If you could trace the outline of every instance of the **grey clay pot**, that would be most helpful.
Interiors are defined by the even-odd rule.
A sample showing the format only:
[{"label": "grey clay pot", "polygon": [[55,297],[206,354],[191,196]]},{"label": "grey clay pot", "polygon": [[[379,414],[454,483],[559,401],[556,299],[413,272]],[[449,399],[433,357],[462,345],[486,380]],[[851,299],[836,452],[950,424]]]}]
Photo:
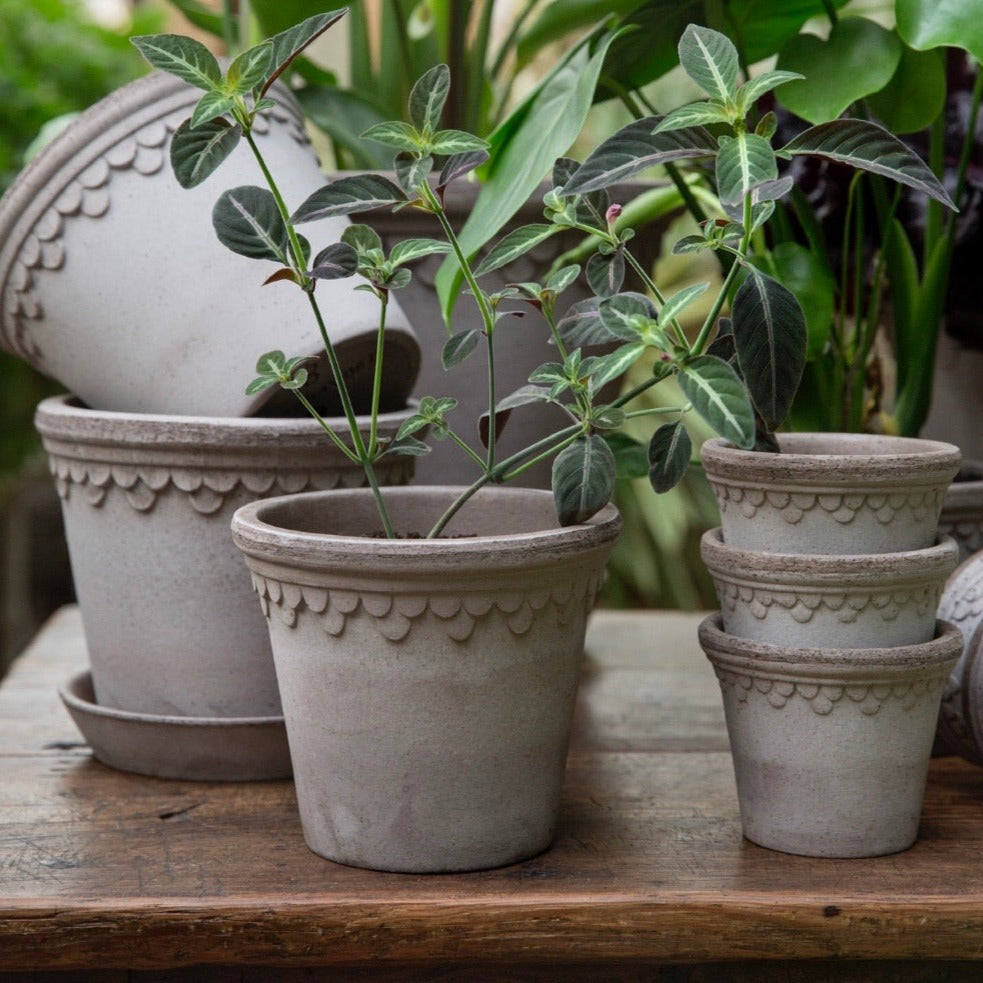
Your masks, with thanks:
[{"label": "grey clay pot", "polygon": [[[306,842],[316,853],[341,863],[390,871],[431,872],[483,869],[518,861],[546,849],[555,831],[572,713],[580,674],[586,620],[621,522],[612,505],[584,525],[558,529],[549,492],[514,488],[483,489],[453,520],[446,539],[368,539],[381,528],[370,494],[342,490],[274,499],[240,508],[233,521],[233,535],[247,562],[269,624]],[[454,489],[417,487],[385,490],[397,533],[418,535],[428,529],[455,496]]]}]

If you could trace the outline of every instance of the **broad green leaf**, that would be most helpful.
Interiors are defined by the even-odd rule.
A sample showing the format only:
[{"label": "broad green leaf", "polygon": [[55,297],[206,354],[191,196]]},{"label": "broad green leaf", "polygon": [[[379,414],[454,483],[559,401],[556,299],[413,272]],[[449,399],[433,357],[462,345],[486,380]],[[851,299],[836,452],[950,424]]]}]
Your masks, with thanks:
[{"label": "broad green leaf", "polygon": [[195,107],[189,122],[191,127],[196,128],[228,113],[235,105],[235,98],[220,91],[208,91],[202,95]]},{"label": "broad green leaf", "polygon": [[564,344],[571,349],[614,342],[620,340],[604,324],[600,314],[598,298],[593,297],[572,305],[557,323],[557,331]]},{"label": "broad green leaf", "polygon": [[611,449],[615,459],[617,479],[633,479],[645,477],[648,473],[649,466],[646,446],[635,440],[623,432],[604,433],[603,438]]},{"label": "broad green leaf", "polygon": [[380,457],[391,455],[416,456],[422,456],[430,453],[431,449],[426,444],[414,437],[408,435],[401,438],[397,438],[387,445],[386,449]]},{"label": "broad green leaf", "polygon": [[412,152],[420,149],[421,143],[418,133],[413,127],[406,123],[397,121],[386,121],[371,127],[361,134],[361,139]]},{"label": "broad green leaf", "polygon": [[236,147],[242,135],[241,128],[223,119],[216,119],[197,127],[192,127],[189,119],[179,126],[172,139],[170,149],[170,158],[173,171],[180,185],[185,188],[195,187],[211,175]]},{"label": "broad green leaf", "polygon": [[398,182],[409,197],[417,197],[422,184],[426,181],[433,167],[433,158],[429,155],[421,157],[417,153],[404,151],[397,154],[393,161],[393,166]]},{"label": "broad green leaf", "polygon": [[770,430],[776,429],[786,418],[800,382],[806,359],[807,333],[805,318],[795,295],[779,282],[752,267],[735,295],[732,307],[733,329],[741,372],[754,405]]},{"label": "broad green leaf", "polygon": [[658,319],[661,326],[666,326],[684,310],[706,291],[709,286],[706,282],[691,285],[682,289],[668,297],[659,311]]},{"label": "broad green leaf", "polygon": [[616,430],[624,425],[626,417],[625,411],[619,407],[612,405],[607,405],[596,409],[591,416],[591,424],[595,429],[612,430]]},{"label": "broad green leaf", "polygon": [[481,149],[452,155],[445,161],[438,180],[438,188],[442,189],[455,180],[473,171],[485,163],[490,158],[487,149]]},{"label": "broad green leaf", "polygon": [[[499,401],[495,411],[495,437],[496,441],[500,438],[511,416],[512,410],[518,407],[532,403],[551,402],[551,398],[548,389],[537,385],[525,385]],[[484,446],[488,447],[489,433],[489,415],[486,410],[479,418],[478,424],[479,436]]]},{"label": "broad green leaf", "polygon": [[561,230],[557,226],[538,223],[523,226],[508,233],[489,251],[474,271],[476,276],[483,276],[512,262]]},{"label": "broad green leaf", "polygon": [[599,305],[600,316],[605,327],[616,338],[632,342],[640,340],[650,322],[654,322],[658,316],[650,300],[642,294],[627,292],[603,300]]},{"label": "broad green leaf", "polygon": [[264,81],[272,65],[274,45],[270,40],[245,51],[233,60],[226,73],[226,84],[231,93],[242,95],[250,92]]},{"label": "broad green leaf", "polygon": [[707,101],[688,104],[673,110],[664,116],[655,128],[655,133],[662,133],[694,126],[701,126],[717,123],[726,122],[730,119],[730,115],[722,105]]},{"label": "broad green leaf", "polygon": [[724,205],[736,205],[742,202],[747,194],[757,185],[772,181],[778,178],[776,157],[769,142],[764,138],[752,133],[742,132],[732,138],[722,137],[716,164],[716,177],[718,196]]},{"label": "broad green leaf", "polygon": [[430,145],[433,153],[442,156],[450,156],[479,151],[488,150],[488,143],[483,139],[461,130],[453,129],[444,129],[436,132],[433,136]]},{"label": "broad green leaf", "polygon": [[319,252],[313,261],[310,275],[316,279],[337,279],[344,278],[354,275],[358,268],[358,255],[353,247],[343,242],[331,244]]},{"label": "broad green leaf", "polygon": [[252,186],[242,186],[224,192],[217,201],[212,212],[213,227],[220,241],[232,251],[245,256],[260,259],[271,259],[285,262],[288,245],[287,229],[271,192],[263,188]]},{"label": "broad green leaf", "polygon": [[746,449],[753,447],[755,440],[755,425],[754,412],[743,383],[733,368],[726,362],[714,356],[703,355],[679,366],[677,380],[684,394],[699,414],[721,435],[739,447]]},{"label": "broad green leaf", "polygon": [[662,133],[653,132],[662,118],[649,117],[628,124],[597,147],[567,182],[563,189],[565,194],[581,193],[599,189],[625,179],[653,166],[683,159],[693,159],[715,155],[719,146],[711,133],[701,127],[693,127]]},{"label": "broad green leaf", "polygon": [[260,96],[264,94],[295,58],[315,40],[347,13],[345,9],[316,14],[270,38],[273,48],[271,63],[272,71],[260,91]]},{"label": "broad green leaf", "polygon": [[800,34],[779,53],[779,69],[801,73],[803,80],[783,85],[778,99],[791,111],[814,124],[836,119],[854,102],[883,88],[894,74],[901,56],[901,44],[896,34],[863,17],[839,19],[825,41],[811,34]]},{"label": "broad green leaf", "polygon": [[793,81],[804,78],[804,76],[796,72],[788,71],[774,70],[765,72],[751,79],[740,87],[737,96],[738,106],[743,114],[750,110],[761,96]]},{"label": "broad green leaf", "polygon": [[580,273],[580,266],[576,264],[572,264],[563,267],[552,274],[545,285],[546,289],[551,291],[555,294],[560,294],[577,280]]},{"label": "broad green leaf", "polygon": [[542,49],[556,43],[558,39],[577,31],[592,27],[609,14],[627,14],[638,5],[639,0],[552,0],[536,11],[528,26],[524,28],[516,46],[517,61],[520,67],[525,65]]},{"label": "broad green leaf", "polygon": [[427,416],[418,413],[411,416],[403,422],[396,434],[396,440],[401,440],[406,437],[414,434],[427,427],[430,421]]},{"label": "broad green leaf", "polygon": [[702,235],[694,235],[685,236],[679,240],[672,246],[672,254],[681,254],[695,252],[699,252],[709,248],[710,244],[708,240]]},{"label": "broad green leaf", "polygon": [[396,184],[381,175],[366,174],[343,177],[313,192],[293,215],[291,221],[296,224],[312,221],[325,217],[357,213],[406,201],[406,195]]},{"label": "broad green leaf", "polygon": [[418,130],[432,133],[438,129],[444,105],[450,90],[450,71],[446,65],[441,64],[435,66],[425,73],[412,87],[409,97],[409,115],[412,122]]},{"label": "broad green leaf", "polygon": [[244,394],[248,396],[255,395],[273,387],[279,385],[279,379],[275,376],[269,375],[265,375],[256,378],[251,381],[244,390]]},{"label": "broad green leaf", "polygon": [[391,167],[391,151],[379,144],[367,143],[361,139],[361,134],[376,124],[387,120],[384,109],[371,100],[366,93],[347,91],[334,86],[321,85],[302,88],[294,92],[308,120],[330,136],[335,143],[343,148],[352,167],[381,170]]},{"label": "broad green leaf", "polygon": [[596,253],[590,257],[586,266],[586,277],[589,285],[594,294],[602,298],[608,298],[619,292],[623,286],[625,274],[625,260],[623,251],[619,249],[608,255]]},{"label": "broad green leaf", "polygon": [[983,61],[983,19],[978,3],[973,0],[896,0],[895,6],[898,30],[902,38],[913,48],[920,50],[949,46],[960,48],[969,52],[978,62]]},{"label": "broad green leaf", "polygon": [[647,346],[641,342],[635,342],[621,346],[613,352],[603,356],[594,356],[584,360],[583,365],[583,372],[591,378],[593,391],[597,392],[610,382],[620,377],[645,353]]},{"label": "broad green leaf", "polygon": [[383,279],[382,284],[385,288],[392,290],[402,289],[408,285],[412,279],[412,274],[410,270],[401,267],[394,270],[387,276]]},{"label": "broad green leaf", "polygon": [[655,492],[660,494],[669,491],[681,481],[689,467],[692,453],[692,442],[682,420],[662,425],[653,434],[648,447],[648,474],[650,482]]},{"label": "broad green leaf", "polygon": [[152,66],[175,76],[198,88],[208,91],[220,89],[222,84],[222,73],[216,58],[203,44],[191,38],[170,34],[134,36],[131,41]]},{"label": "broad green leaf", "polygon": [[552,472],[552,485],[557,516],[563,527],[587,521],[609,502],[614,489],[616,470],[613,453],[602,437],[595,433],[578,439],[563,450],[554,460]]},{"label": "broad green leaf", "polygon": [[395,266],[416,261],[427,256],[438,254],[445,254],[451,250],[450,243],[440,240],[425,238],[414,238],[400,241],[393,247],[389,258],[391,263]]},{"label": "broad green leaf", "polygon": [[476,329],[470,329],[453,334],[444,345],[441,355],[441,362],[444,369],[448,369],[464,361],[476,348],[483,333]]},{"label": "broad green leaf", "polygon": [[358,254],[366,254],[377,251],[381,254],[383,250],[383,245],[380,237],[374,229],[364,224],[351,224],[341,233],[341,241],[352,247]]},{"label": "broad green leaf", "polygon": [[903,44],[901,58],[894,74],[886,86],[869,96],[867,102],[874,114],[892,133],[899,134],[916,132],[929,126],[943,110],[946,94],[945,58],[941,50],[916,51]]},{"label": "broad green leaf", "polygon": [[778,152],[782,156],[811,155],[850,165],[856,168],[878,174],[921,191],[951,208],[956,208],[947,192],[926,164],[908,147],[897,138],[876,124],[865,121],[846,119],[820,124],[801,133]]},{"label": "broad green leaf", "polygon": [[709,28],[691,24],[686,29],[678,45],[680,63],[688,75],[707,95],[724,103],[733,101],[738,85],[739,60],[737,51],[732,42],[724,35]]}]

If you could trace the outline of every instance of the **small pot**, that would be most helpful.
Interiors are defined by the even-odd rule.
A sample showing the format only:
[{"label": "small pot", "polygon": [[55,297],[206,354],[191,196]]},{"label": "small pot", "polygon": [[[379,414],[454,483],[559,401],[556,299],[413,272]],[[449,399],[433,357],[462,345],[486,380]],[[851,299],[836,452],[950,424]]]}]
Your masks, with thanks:
[{"label": "small pot", "polygon": [[946,494],[940,516],[939,525],[940,535],[949,535],[955,539],[960,549],[960,560],[964,561],[983,548],[983,461],[964,461]]},{"label": "small pot", "polygon": [[702,464],[718,499],[725,543],[740,549],[782,553],[870,554],[924,549],[935,543],[940,510],[945,493],[959,466],[960,452],[954,445],[921,439],[873,435],[788,433],[778,437],[781,454],[744,451],[718,438],[706,441],[702,449]]},{"label": "small pot", "polygon": [[781,554],[737,549],[724,542],[719,527],[703,534],[700,553],[714,580],[722,610],[724,629],[734,635],[765,643],[809,647],[879,648],[927,642],[933,637],[937,608],[944,583],[957,564],[958,547],[950,537],[924,550],[861,555]]},{"label": "small pot", "polygon": [[[273,416],[293,397],[275,388],[254,396],[244,394],[260,355],[276,347],[290,356],[314,356],[307,392],[327,413],[336,413],[337,393],[330,379],[320,335],[305,295],[289,284],[262,285],[278,265],[237,256],[217,241],[211,222],[212,207],[224,188],[264,183],[257,164],[243,140],[217,173],[190,191],[180,187],[170,168],[169,147],[174,131],[189,115],[202,92],[169,75],[154,73],[126,85],[90,108],[60,134],[13,182],[0,204],[0,345],[74,392],[90,407],[111,411],[212,416],[252,415],[268,402]],[[379,304],[348,281],[321,281],[317,292],[357,407],[369,409]],[[284,86],[271,87],[275,105],[256,122],[256,137],[291,209],[324,183],[296,102]],[[404,407],[419,365],[419,348],[395,298],[390,299],[384,403],[389,410]],[[316,242],[335,242],[350,223],[336,217],[319,224]]]},{"label": "small pot", "polygon": [[[282,699],[304,835],[312,851],[343,864],[393,871],[428,872],[475,870],[515,862],[544,851],[554,836],[572,715],[581,667],[586,622],[621,522],[612,505],[585,524],[558,529],[550,492],[520,488],[481,490],[453,520],[444,539],[377,538],[381,525],[370,493],[343,490],[274,499],[241,508],[233,519],[233,538],[244,554],[268,621]],[[396,532],[405,537],[423,534],[456,496],[458,489],[417,487],[384,491]]]},{"label": "small pot", "polygon": [[876,856],[905,850],[915,842],[942,688],[961,648],[961,635],[954,626],[940,621],[936,638],[923,644],[874,649],[796,648],[749,641],[724,632],[719,615],[711,615],[700,625],[699,638],[721,685],[745,837],[759,845],[787,853],[840,858]]}]

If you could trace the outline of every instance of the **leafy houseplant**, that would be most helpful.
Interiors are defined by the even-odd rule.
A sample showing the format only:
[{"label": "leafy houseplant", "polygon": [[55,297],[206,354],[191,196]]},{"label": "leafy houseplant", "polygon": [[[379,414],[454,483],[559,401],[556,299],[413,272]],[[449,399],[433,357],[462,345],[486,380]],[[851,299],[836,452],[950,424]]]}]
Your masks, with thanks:
[{"label": "leafy houseplant", "polygon": [[[805,355],[805,320],[792,292],[747,262],[757,233],[792,182],[778,175],[777,157],[820,153],[946,195],[916,157],[883,130],[860,120],[808,132],[775,153],[768,118],[751,131],[745,118],[756,97],[791,78],[777,71],[738,87],[736,54],[727,39],[708,29],[689,28],[680,43],[681,64],[711,99],[667,116],[629,125],[581,164],[557,160],[543,222],[509,233],[473,268],[442,207],[446,187],[487,159],[484,140],[439,124],[451,81],[445,65],[426,72],[409,93],[409,121],[377,124],[364,135],[396,150],[394,181],[376,174],[340,177],[290,211],[250,134],[270,82],[340,14],[321,14],[239,55],[224,74],[207,50],[189,39],[166,35],[134,39],[148,60],[205,90],[191,118],[176,132],[171,155],[177,180],[190,187],[204,179],[243,138],[255,154],[266,185],[224,191],[212,211],[216,234],[233,251],[281,264],[269,281],[290,282],[305,292],[332,364],[336,363],[315,288],[319,280],[359,275],[380,303],[380,342],[390,293],[410,281],[409,261],[444,252],[454,256],[481,315],[482,329],[451,333],[441,355],[448,369],[485,347],[489,409],[481,419],[485,455],[467,448],[453,419],[453,399],[428,396],[391,442],[352,428],[346,438],[320,420],[334,446],[364,467],[372,492],[277,499],[240,510],[232,525],[269,619],[307,839],[316,851],[345,862],[403,870],[465,869],[512,861],[544,848],[552,833],[587,612],[619,524],[609,501],[619,458],[632,466],[641,452],[656,491],[672,487],[689,465],[691,446],[681,417],[693,409],[739,448],[769,448],[795,394]],[[713,222],[678,248],[715,249],[733,258],[730,272],[693,342],[680,329],[677,316],[706,289],[702,284],[664,298],[628,248],[631,232],[618,232],[605,187],[655,162],[711,158],[731,221]],[[489,295],[480,278],[571,227],[595,237],[600,246],[584,271],[597,297],[560,316],[559,296],[582,271],[574,265],[558,269],[543,283],[522,283]],[[385,455],[426,452],[420,436],[426,431],[463,446],[478,475],[466,489],[380,491],[373,472]],[[558,353],[519,390],[503,397],[496,390],[495,338],[511,302],[530,304],[543,311]],[[325,217],[387,206],[420,208],[436,216],[446,238],[405,242],[386,256],[372,230],[358,224],[316,254],[296,227]],[[497,439],[513,410],[538,401],[559,404],[570,423],[504,460],[496,454]],[[305,395],[305,366],[274,351],[261,356],[251,391],[281,385],[318,416]],[[497,488],[543,457],[553,457],[553,501],[558,529],[545,493]],[[633,397],[675,375],[687,403],[660,411],[631,411]],[[609,403],[601,398],[602,387],[647,355],[655,367],[646,382]],[[623,422],[640,414],[675,417],[655,430],[647,450],[615,436]],[[326,759],[331,773],[350,776],[327,795],[314,790]],[[628,266],[642,278],[653,297],[621,290]],[[325,671],[338,698],[327,713],[318,696]],[[618,343],[610,355],[588,355],[582,349],[598,342]],[[717,320],[735,286],[729,321]],[[426,180],[436,159],[441,165],[435,187]],[[508,716],[509,735],[494,724]]]}]

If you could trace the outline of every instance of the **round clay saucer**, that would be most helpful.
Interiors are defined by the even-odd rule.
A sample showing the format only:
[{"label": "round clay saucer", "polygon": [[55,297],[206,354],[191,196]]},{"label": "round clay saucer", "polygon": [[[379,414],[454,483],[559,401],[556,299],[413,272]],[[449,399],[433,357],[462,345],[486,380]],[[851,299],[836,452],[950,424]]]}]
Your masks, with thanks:
[{"label": "round clay saucer", "polygon": [[59,696],[98,760],[111,767],[154,777],[204,781],[248,781],[288,778],[292,771],[283,717],[211,718],[143,714],[104,707],[96,704],[90,670],[82,670],[59,687]]}]

